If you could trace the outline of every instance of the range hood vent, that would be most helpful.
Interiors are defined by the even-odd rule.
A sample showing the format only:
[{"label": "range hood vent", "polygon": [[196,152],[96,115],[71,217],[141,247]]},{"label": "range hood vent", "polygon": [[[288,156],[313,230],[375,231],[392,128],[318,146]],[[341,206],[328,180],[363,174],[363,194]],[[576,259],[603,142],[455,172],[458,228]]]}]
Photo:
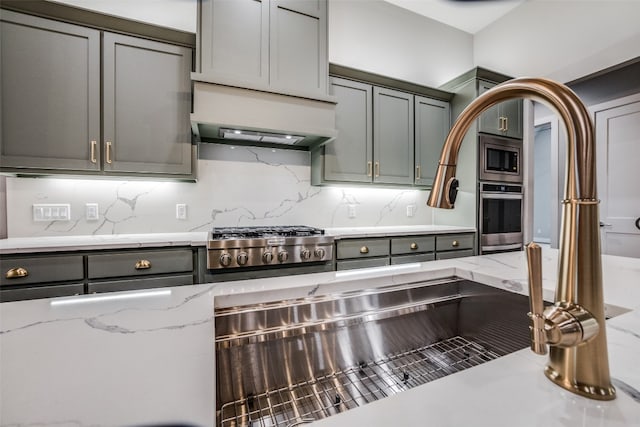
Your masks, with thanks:
[{"label": "range hood vent", "polygon": [[335,99],[327,96],[323,99],[271,92],[255,89],[250,89],[206,81],[194,80],[193,111],[191,117],[192,129],[198,142],[228,143],[261,146],[308,149],[319,146],[332,140],[337,134],[335,126]]}]

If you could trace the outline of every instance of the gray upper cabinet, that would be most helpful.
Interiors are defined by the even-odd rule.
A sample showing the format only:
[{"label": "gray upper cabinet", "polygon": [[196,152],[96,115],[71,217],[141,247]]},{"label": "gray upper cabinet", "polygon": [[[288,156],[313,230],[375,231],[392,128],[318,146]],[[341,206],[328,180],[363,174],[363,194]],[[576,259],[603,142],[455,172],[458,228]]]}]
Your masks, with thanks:
[{"label": "gray upper cabinet", "polygon": [[199,52],[200,56],[200,72],[220,78],[245,81],[267,86],[269,82],[269,0],[219,0],[213,1],[205,0],[200,2]]},{"label": "gray upper cabinet", "polygon": [[21,170],[38,169],[56,169],[70,171],[96,171],[100,169],[100,31],[78,26],[2,10],[0,30],[0,161],[3,170],[10,168]]},{"label": "gray upper cabinet", "polygon": [[199,66],[197,71],[219,82],[284,93],[300,93],[310,95],[326,95],[328,82],[328,33],[327,0],[201,0],[199,4],[198,51]]},{"label": "gray upper cabinet", "polygon": [[104,172],[136,172],[187,175],[191,173],[191,145],[189,121],[190,105],[190,90],[191,50],[183,47],[104,32],[103,67],[104,161]]},{"label": "gray upper cabinet", "polygon": [[445,140],[450,128],[450,106],[448,102],[441,101],[430,98],[415,96],[415,177],[414,184],[424,186],[432,186],[441,152]]},{"label": "gray upper cabinet", "polygon": [[270,87],[277,89],[326,94],[328,77],[327,26],[327,0],[271,0],[270,15],[271,19],[270,36]]},{"label": "gray upper cabinet", "polygon": [[414,104],[413,95],[398,91],[384,88],[374,87],[374,150],[373,181],[377,183],[392,184],[412,184],[414,176],[413,172],[414,156]]},{"label": "gray upper cabinet", "polygon": [[[522,114],[523,105],[521,100],[510,100],[498,104],[482,113],[479,119],[479,131],[492,134],[521,139],[523,136],[523,112]],[[495,86],[495,83],[479,80],[478,83],[478,94],[480,95]]]},{"label": "gray upper cabinet", "polygon": [[[338,78],[331,78],[330,93],[337,98],[338,102],[336,106],[336,125],[339,135],[337,139],[325,145],[324,150],[323,165],[318,166],[324,170],[324,180],[340,182],[371,182],[372,170],[373,139],[372,132],[372,86],[350,80]],[[318,153],[311,153],[314,157]]]},{"label": "gray upper cabinet", "polygon": [[1,104],[1,170],[10,172],[39,173],[99,174],[192,177],[192,151],[189,115],[191,108],[191,49],[175,45],[111,33],[9,11],[2,9],[0,78]]}]

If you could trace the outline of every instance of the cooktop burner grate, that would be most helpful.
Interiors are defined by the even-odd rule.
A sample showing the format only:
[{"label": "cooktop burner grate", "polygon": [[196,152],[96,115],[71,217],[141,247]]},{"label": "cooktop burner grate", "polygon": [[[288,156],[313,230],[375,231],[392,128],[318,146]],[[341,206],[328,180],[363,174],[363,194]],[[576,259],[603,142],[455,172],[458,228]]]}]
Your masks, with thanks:
[{"label": "cooktop burner grate", "polygon": [[297,237],[316,236],[324,234],[324,230],[307,226],[257,226],[253,227],[214,227],[211,232],[211,237],[214,239],[226,240],[231,239],[236,239],[259,238],[276,236],[283,237]]},{"label": "cooktop burner grate", "polygon": [[394,355],[384,359],[356,366],[311,380],[254,395],[223,405],[218,414],[218,422],[222,427],[241,426],[293,426],[321,419],[409,389],[500,357],[500,355],[464,337],[456,336],[421,348]]}]

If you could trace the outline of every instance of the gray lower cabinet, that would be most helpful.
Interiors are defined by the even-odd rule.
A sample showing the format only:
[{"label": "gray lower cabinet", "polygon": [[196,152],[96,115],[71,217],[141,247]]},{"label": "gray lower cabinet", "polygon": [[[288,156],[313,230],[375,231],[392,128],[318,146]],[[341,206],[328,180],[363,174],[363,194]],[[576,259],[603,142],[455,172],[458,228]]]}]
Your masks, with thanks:
[{"label": "gray lower cabinet", "polygon": [[189,116],[191,108],[191,50],[183,47],[105,32],[103,38],[103,94],[104,170],[108,173],[115,172],[180,175],[190,175],[192,170],[191,139]]},{"label": "gray lower cabinet", "polygon": [[390,264],[390,240],[387,238],[369,238],[367,239],[345,239],[336,241],[336,269],[339,270],[385,266]]},{"label": "gray lower cabinet", "polygon": [[343,270],[432,261],[439,259],[448,259],[474,255],[474,249],[475,233],[452,233],[454,234],[420,235],[374,238],[353,238],[337,239],[336,244],[336,270]]},{"label": "gray lower cabinet", "polygon": [[436,236],[436,259],[448,259],[475,255],[474,247],[475,237],[475,233],[462,233],[458,234],[454,234],[440,235]]},{"label": "gray lower cabinet", "polygon": [[415,170],[414,181],[415,185],[431,187],[433,184],[443,145],[450,128],[450,103],[430,98],[415,96]]},{"label": "gray lower cabinet", "polygon": [[[482,132],[521,139],[523,136],[523,104],[521,100],[509,100],[498,104],[482,113],[479,119],[479,131]],[[478,80],[478,94],[480,95],[497,85],[489,81]]]},{"label": "gray lower cabinet", "polygon": [[328,21],[327,0],[199,0],[199,23],[197,39],[200,46],[197,71],[219,81],[279,92],[293,92],[309,94],[326,95],[328,76]]},{"label": "gray lower cabinet", "polygon": [[75,171],[100,171],[100,165],[100,48],[100,31],[79,26],[8,11],[0,10],[0,167],[3,170],[13,169],[27,172],[32,169]]},{"label": "gray lower cabinet", "polygon": [[4,172],[166,176],[192,177],[192,150],[189,120],[191,105],[190,93],[191,49],[108,32],[14,12],[2,9],[0,33],[0,80],[1,90],[0,169]]},{"label": "gray lower cabinet", "polygon": [[156,249],[158,250],[134,251],[121,251],[91,254],[87,256],[88,293],[130,290],[193,284],[194,258],[192,249]]},{"label": "gray lower cabinet", "polygon": [[4,256],[0,257],[0,270],[3,274],[0,278],[0,302],[42,298],[47,298],[80,294],[84,293],[84,276],[83,257],[79,255],[58,255]]}]

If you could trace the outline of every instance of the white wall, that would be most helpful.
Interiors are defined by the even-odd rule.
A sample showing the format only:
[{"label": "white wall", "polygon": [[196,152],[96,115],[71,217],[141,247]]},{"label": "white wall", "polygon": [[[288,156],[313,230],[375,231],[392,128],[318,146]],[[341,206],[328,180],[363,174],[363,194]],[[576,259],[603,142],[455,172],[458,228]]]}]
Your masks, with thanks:
[{"label": "white wall", "polygon": [[515,76],[527,76],[546,77],[562,82],[568,82],[633,58],[640,55],[640,1],[600,0],[581,1],[561,0],[529,0],[491,25],[477,33],[474,38],[474,64]]},{"label": "white wall", "polygon": [[379,0],[329,0],[329,58],[330,62],[429,86],[436,87],[467,71],[473,67],[473,35]]}]

